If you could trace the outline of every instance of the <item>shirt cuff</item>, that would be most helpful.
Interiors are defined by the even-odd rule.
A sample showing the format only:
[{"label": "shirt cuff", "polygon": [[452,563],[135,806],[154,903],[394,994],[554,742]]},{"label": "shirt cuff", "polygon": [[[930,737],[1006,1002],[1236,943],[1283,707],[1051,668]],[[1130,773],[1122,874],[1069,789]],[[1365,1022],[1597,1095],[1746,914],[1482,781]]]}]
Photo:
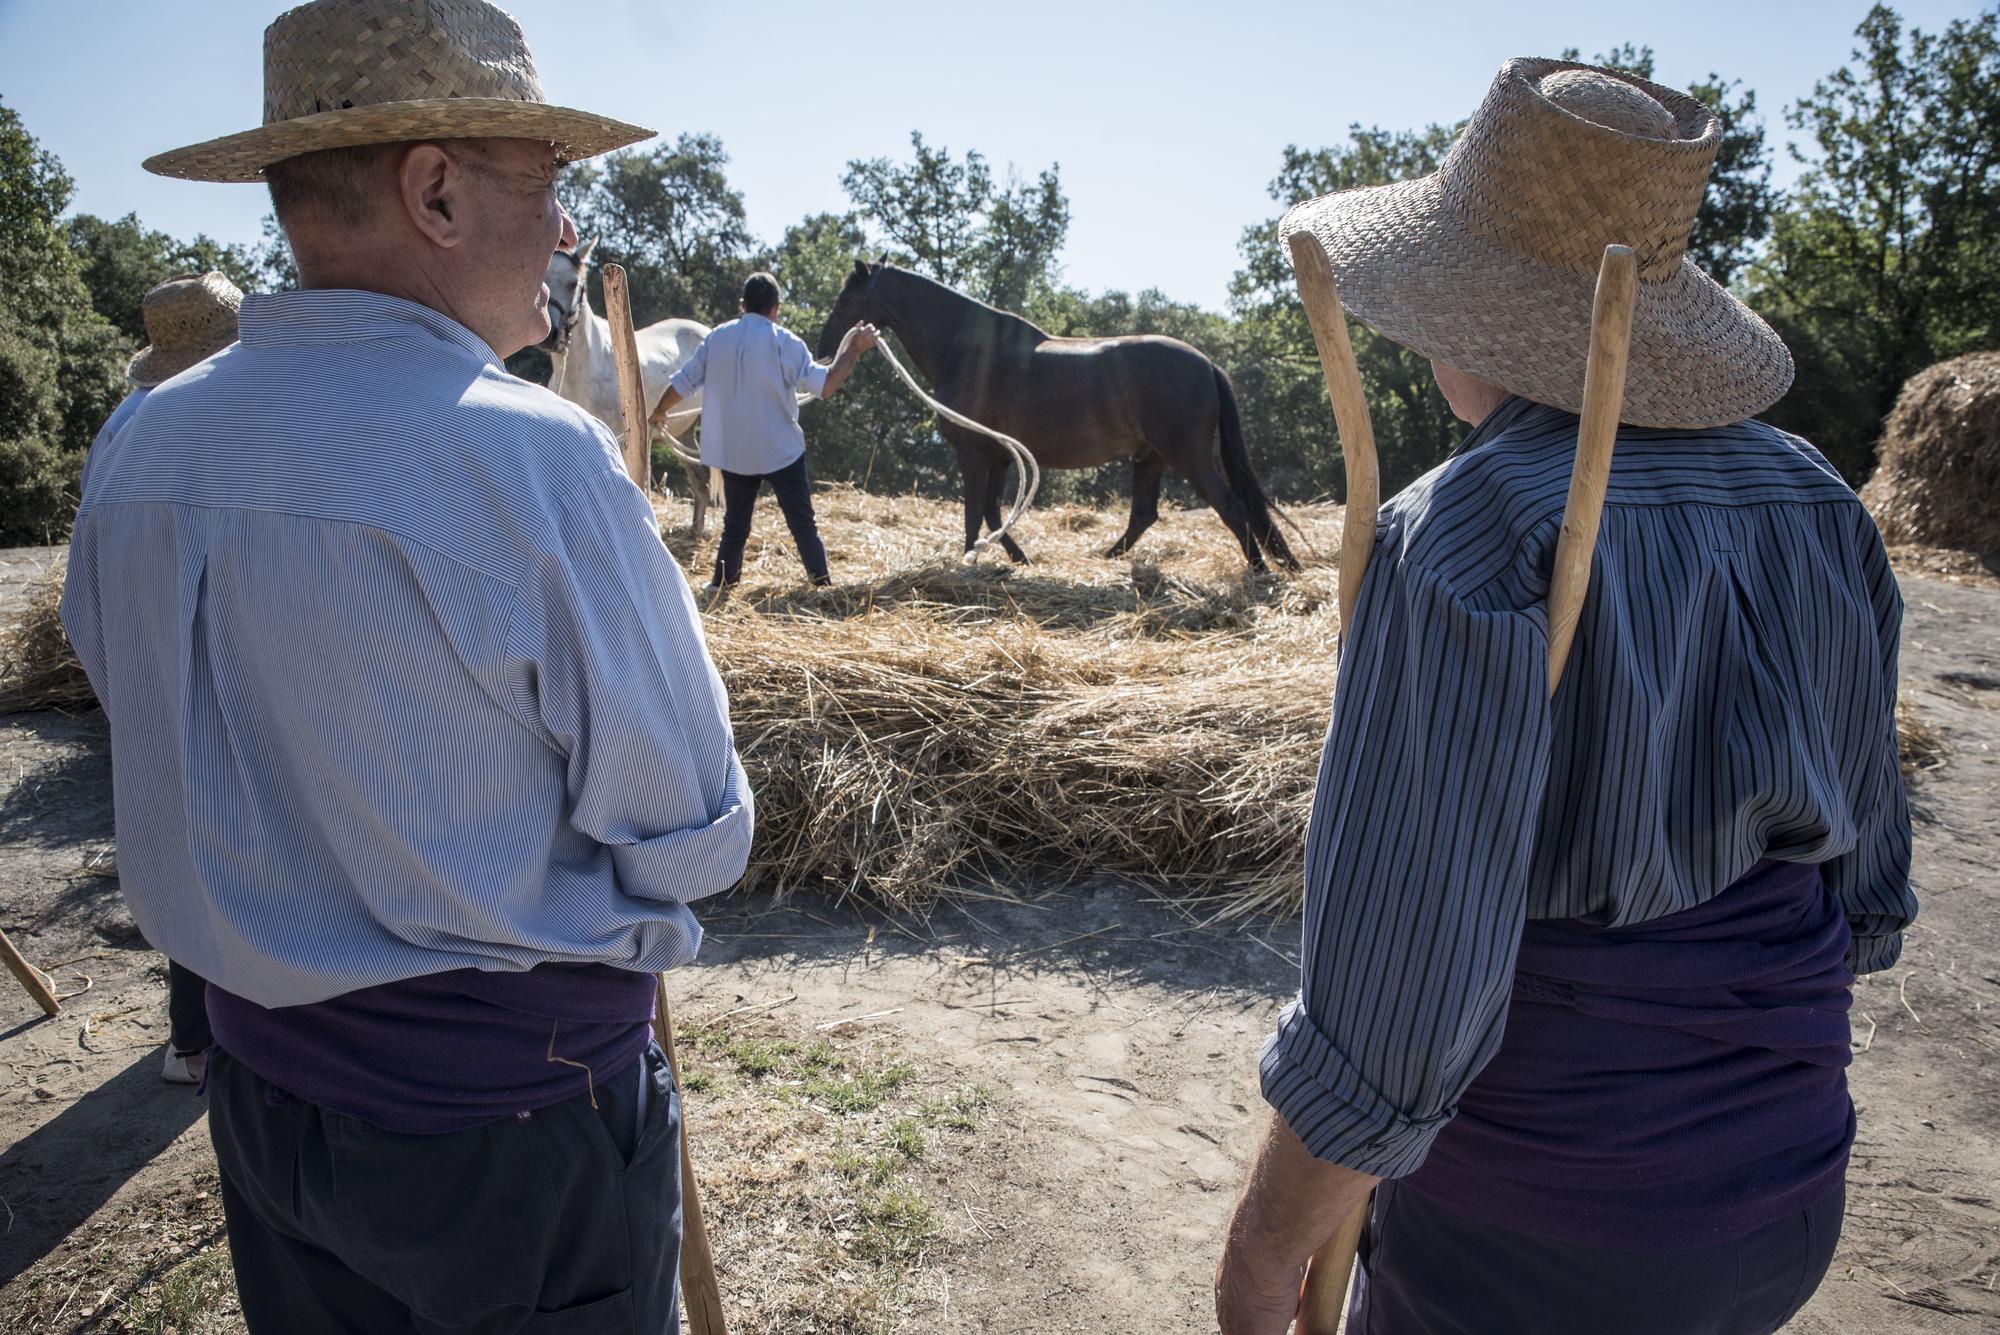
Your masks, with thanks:
[{"label": "shirt cuff", "polygon": [[674,375],[669,382],[669,387],[683,398],[691,396],[700,386],[688,382],[687,368],[684,367],[682,371]]},{"label": "shirt cuff", "polygon": [[812,361],[802,375],[798,383],[815,397],[823,398],[830,367]]},{"label": "shirt cuff", "polygon": [[1902,933],[1898,932],[1890,935],[1877,937],[1855,936],[1852,941],[1847,961],[1848,969],[1857,976],[1884,970],[1893,966],[1899,958],[1903,943]]},{"label": "shirt cuff", "polygon": [[1451,1119],[1452,1111],[1427,1119],[1408,1118],[1383,1097],[1306,1014],[1300,1001],[1293,1001],[1280,1018],[1279,1026],[1260,1053],[1261,1092],[1313,1157],[1378,1177],[1395,1178],[1412,1173],[1422,1164],[1434,1139]]},{"label": "shirt cuff", "polygon": [[621,891],[636,898],[687,903],[727,890],[743,877],[752,843],[754,821],[752,805],[745,800],[729,801],[720,815],[705,826],[675,831],[635,843],[609,845]]}]

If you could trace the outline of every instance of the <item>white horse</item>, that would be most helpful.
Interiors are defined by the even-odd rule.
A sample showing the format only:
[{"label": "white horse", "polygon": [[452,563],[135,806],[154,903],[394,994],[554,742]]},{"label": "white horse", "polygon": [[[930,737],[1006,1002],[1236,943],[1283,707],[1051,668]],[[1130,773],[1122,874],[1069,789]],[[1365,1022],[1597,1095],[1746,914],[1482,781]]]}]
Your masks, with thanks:
[{"label": "white horse", "polygon": [[[594,415],[617,435],[623,432],[609,322],[589,307],[586,282],[589,258],[598,240],[594,237],[573,253],[556,251],[545,274],[550,293],[551,336],[543,345],[554,363],[548,388]],[[648,411],[665,391],[672,376],[689,360],[711,329],[691,319],[669,318],[636,331],[645,404]],[[697,540],[703,535],[708,506],[718,503],[715,470],[704,468],[686,437],[700,416],[700,390],[680,402],[667,418],[666,434],[686,474],[693,503],[693,531]]]}]

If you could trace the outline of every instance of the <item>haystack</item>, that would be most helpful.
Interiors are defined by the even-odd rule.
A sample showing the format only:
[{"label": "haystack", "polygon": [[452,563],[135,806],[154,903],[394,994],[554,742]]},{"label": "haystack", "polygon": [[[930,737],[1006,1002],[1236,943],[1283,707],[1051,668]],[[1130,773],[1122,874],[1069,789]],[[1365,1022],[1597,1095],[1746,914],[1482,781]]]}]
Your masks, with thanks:
[{"label": "haystack", "polygon": [[1885,425],[1878,469],[1861,493],[1888,543],[1953,548],[1988,555],[2000,554],[2000,352],[1980,352],[1939,363],[1909,379]]}]

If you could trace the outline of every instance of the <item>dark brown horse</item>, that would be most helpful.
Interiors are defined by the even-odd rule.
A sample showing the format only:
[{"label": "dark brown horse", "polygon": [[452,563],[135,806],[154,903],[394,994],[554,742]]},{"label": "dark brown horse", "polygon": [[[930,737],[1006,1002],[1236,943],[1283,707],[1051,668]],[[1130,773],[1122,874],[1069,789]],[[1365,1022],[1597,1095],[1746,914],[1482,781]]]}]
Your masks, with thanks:
[{"label": "dark brown horse", "polygon": [[[939,401],[974,420],[1017,438],[1044,468],[1086,468],[1129,457],[1134,462],[1133,501],[1127,530],[1105,555],[1126,554],[1157,517],[1163,471],[1171,465],[1209,502],[1234,534],[1252,568],[1265,570],[1264,551],[1293,570],[1299,566],[1272,518],[1273,507],[1246,454],[1231,381],[1199,351],[1168,337],[1057,338],[1021,318],[893,265],[856,262],[820,336],[817,355],[828,358],[850,326],[866,320],[896,334]],[[971,550],[984,524],[998,529],[1008,455],[998,442],[942,421],[939,430],[956,451],[965,484],[966,551]],[[1001,542],[1015,562],[1027,559],[1009,534]]]}]

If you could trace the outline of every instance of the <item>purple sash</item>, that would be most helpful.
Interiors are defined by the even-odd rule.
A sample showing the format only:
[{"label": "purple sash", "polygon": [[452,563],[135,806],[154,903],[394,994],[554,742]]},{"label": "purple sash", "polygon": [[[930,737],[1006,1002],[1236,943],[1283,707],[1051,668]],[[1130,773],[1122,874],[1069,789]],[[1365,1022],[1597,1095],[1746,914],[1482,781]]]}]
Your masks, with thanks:
[{"label": "purple sash", "polygon": [[1702,906],[1631,927],[1601,930],[1572,920],[1530,921],[1524,931],[1505,1037],[1499,1053],[1474,1081],[1424,1165],[1404,1182],[1439,1205],[1475,1220],[1600,1247],[1652,1251],[1706,1245],[1740,1237],[1814,1203],[1842,1179],[1855,1124],[1845,1081],[1849,1050],[1849,928],[1815,866],[1765,861]]}]

